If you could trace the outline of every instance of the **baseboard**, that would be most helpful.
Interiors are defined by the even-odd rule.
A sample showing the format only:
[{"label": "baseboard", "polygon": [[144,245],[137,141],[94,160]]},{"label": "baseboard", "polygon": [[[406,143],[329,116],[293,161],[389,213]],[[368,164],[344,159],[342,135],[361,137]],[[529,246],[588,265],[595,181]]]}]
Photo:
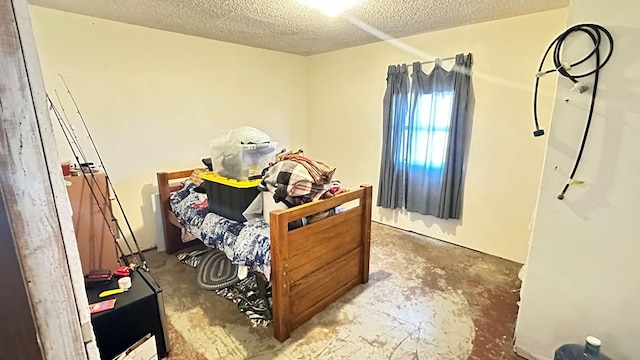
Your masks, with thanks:
[{"label": "baseboard", "polygon": [[155,222],[156,238],[156,247],[158,252],[166,252],[166,246],[164,236],[164,231],[162,223],[162,215],[160,211],[161,207],[159,195],[158,193],[153,193],[151,197],[152,210]]},{"label": "baseboard", "polygon": [[525,349],[518,345],[514,346],[515,353],[519,356],[528,360],[552,360],[551,358],[544,356],[538,356],[534,355],[529,351]]}]

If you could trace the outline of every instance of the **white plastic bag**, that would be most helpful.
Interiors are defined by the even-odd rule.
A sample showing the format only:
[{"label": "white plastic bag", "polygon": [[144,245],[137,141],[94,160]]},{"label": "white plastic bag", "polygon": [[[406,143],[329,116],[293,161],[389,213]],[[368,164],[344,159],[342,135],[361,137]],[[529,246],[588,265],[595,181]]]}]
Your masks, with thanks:
[{"label": "white plastic bag", "polygon": [[248,126],[241,126],[232,130],[225,135],[220,136],[211,140],[209,144],[213,169],[217,173],[222,176],[235,179],[242,180],[259,175],[268,162],[271,155],[275,150],[276,143],[272,142],[270,137],[265,133],[255,128]]},{"label": "white plastic bag", "polygon": [[241,126],[231,130],[226,134],[212,139],[209,144],[211,150],[218,150],[233,149],[237,148],[237,145],[244,144],[257,144],[270,142],[271,138],[265,133],[258,129],[248,126]]},{"label": "white plastic bag", "polygon": [[271,138],[265,133],[258,129],[248,126],[240,126],[230,131],[227,137],[228,141],[235,141],[236,143],[249,144],[257,144],[269,142],[271,141]]}]

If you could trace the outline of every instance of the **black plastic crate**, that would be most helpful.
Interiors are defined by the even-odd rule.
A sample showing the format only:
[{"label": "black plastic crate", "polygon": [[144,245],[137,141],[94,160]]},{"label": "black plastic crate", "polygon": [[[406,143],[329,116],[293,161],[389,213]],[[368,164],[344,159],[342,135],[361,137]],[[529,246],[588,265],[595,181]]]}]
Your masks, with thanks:
[{"label": "black plastic crate", "polygon": [[204,183],[200,186],[205,189],[208,200],[208,209],[216,214],[238,222],[245,222],[246,218],[242,214],[253,201],[258,196],[260,192],[257,188],[260,180],[246,181],[241,181],[225,178],[217,175],[208,171],[207,173],[201,173],[200,177],[204,179]]}]

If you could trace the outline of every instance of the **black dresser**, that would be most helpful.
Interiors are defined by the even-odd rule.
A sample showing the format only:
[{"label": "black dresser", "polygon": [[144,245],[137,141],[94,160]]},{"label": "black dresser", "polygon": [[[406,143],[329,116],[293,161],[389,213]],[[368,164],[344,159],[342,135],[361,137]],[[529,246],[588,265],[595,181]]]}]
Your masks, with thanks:
[{"label": "black dresser", "polygon": [[148,272],[139,269],[131,274],[132,286],[127,292],[99,299],[99,295],[103,290],[118,289],[118,284],[115,278],[109,283],[87,289],[88,300],[90,304],[114,298],[117,298],[114,309],[92,314],[92,323],[102,360],[111,360],[149,333],[155,335],[158,358],[166,357],[170,349],[168,337],[162,290]]}]

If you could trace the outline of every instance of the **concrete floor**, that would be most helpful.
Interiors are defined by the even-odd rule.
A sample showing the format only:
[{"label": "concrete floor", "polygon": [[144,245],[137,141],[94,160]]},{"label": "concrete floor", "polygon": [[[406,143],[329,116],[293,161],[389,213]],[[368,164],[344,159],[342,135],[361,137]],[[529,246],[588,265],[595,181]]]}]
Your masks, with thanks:
[{"label": "concrete floor", "polygon": [[153,251],[146,254],[153,276],[163,288],[173,349],[169,359],[454,359],[492,360],[497,359],[520,359],[511,351],[520,282],[517,277],[519,264],[374,223],[372,230],[372,245],[369,283],[356,288],[295,331],[290,339],[282,344],[272,338],[272,328],[252,328],[248,319],[238,311],[234,304],[209,292],[198,289],[195,282],[196,271],[178,262],[175,257]]}]

